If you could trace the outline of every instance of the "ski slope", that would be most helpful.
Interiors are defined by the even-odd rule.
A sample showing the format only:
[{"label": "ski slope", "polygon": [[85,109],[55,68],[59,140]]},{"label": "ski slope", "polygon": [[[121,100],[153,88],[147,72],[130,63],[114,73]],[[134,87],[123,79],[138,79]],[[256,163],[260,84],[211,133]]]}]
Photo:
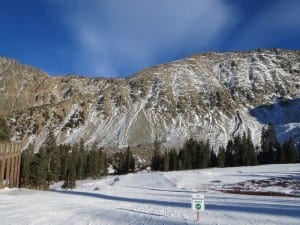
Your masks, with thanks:
[{"label": "ski slope", "polygon": [[[199,191],[205,194],[206,210],[200,213],[200,224],[207,225],[257,225],[261,224],[268,225],[300,225],[300,200],[299,196],[300,164],[290,164],[288,165],[273,165],[250,167],[220,168],[172,172],[143,172],[121,176],[109,176],[103,179],[78,181],[76,189],[67,191],[60,189],[60,183],[52,185],[50,191],[39,191],[23,189],[10,189],[0,190],[0,225],[7,225],[45,225],[131,225],[159,225],[196,224],[196,213],[191,210],[191,198],[192,194]],[[251,182],[253,192],[269,194],[270,196],[254,195],[247,195],[224,193],[222,188],[227,189],[239,187],[241,183],[248,184],[250,179],[259,181],[270,180],[270,186],[256,187],[256,183]],[[293,182],[287,182],[281,187],[271,183],[284,178]],[[286,194],[291,194],[297,197],[271,196],[272,192]]]}]

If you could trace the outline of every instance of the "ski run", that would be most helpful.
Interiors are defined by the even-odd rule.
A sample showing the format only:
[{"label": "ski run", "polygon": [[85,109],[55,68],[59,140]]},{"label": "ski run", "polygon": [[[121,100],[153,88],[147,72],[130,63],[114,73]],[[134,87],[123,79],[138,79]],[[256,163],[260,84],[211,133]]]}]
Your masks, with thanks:
[{"label": "ski run", "polygon": [[[6,189],[0,190],[0,225],[7,225],[126,225],[177,225],[192,224],[217,225],[300,225],[300,164],[286,164],[284,165],[267,165],[251,167],[216,168],[210,169],[169,172],[150,172],[144,171],[133,174],[118,176],[108,176],[102,179],[77,181],[77,189],[69,190],[60,189],[61,183],[54,184],[49,191],[40,191],[25,189]],[[191,198],[193,194],[199,192],[205,195],[205,211],[200,211],[200,219],[196,222],[196,212],[191,209]]]}]

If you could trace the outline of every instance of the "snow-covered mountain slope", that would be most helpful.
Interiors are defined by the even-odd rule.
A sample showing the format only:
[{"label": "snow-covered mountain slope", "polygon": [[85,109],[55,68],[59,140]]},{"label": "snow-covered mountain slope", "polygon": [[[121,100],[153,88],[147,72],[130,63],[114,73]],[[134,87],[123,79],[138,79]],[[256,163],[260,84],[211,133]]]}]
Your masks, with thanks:
[{"label": "snow-covered mountain slope", "polygon": [[[251,167],[217,168],[211,169],[171,172],[143,172],[129,175],[108,177],[98,180],[86,180],[77,182],[77,188],[71,191],[63,191],[59,188],[60,184],[52,185],[53,191],[38,191],[22,189],[0,190],[0,211],[1,225],[41,224],[70,225],[129,225],[157,225],[164,224],[169,225],[196,224],[196,213],[191,208],[191,198],[193,193],[200,191],[205,197],[205,211],[200,213],[200,224],[207,225],[253,225],[299,225],[300,197],[271,196],[272,193],[299,193],[299,164],[286,164],[284,165],[270,165]],[[285,177],[287,182],[281,182],[281,186],[268,187],[264,184],[264,188],[266,196],[256,195],[246,195],[223,193],[220,188],[224,185],[227,191],[230,185],[235,189],[242,183],[250,180],[263,181],[271,180],[272,182],[279,181]],[[252,183],[252,190],[258,193],[262,191],[257,183]],[[297,185],[286,185],[293,179],[297,181]]]},{"label": "snow-covered mountain slope", "polygon": [[[198,54],[185,59],[149,68],[142,71],[127,79],[88,78],[72,76],[62,77],[50,77],[35,69],[4,58],[0,58],[0,96],[1,114],[5,114],[9,121],[13,140],[22,140],[26,143],[35,141],[37,150],[45,138],[50,128],[54,129],[58,143],[75,143],[82,137],[87,145],[96,141],[100,146],[117,148],[121,148],[129,145],[146,147],[152,144],[156,137],[167,147],[180,146],[188,137],[192,137],[205,140],[209,139],[211,144],[215,149],[224,144],[235,135],[250,129],[254,143],[259,144],[261,129],[265,123],[275,121],[280,138],[283,142],[290,134],[300,143],[298,130],[299,126],[300,70],[300,52],[276,49],[246,52],[214,53]],[[276,112],[270,107],[262,107],[266,105],[274,105]]]}]

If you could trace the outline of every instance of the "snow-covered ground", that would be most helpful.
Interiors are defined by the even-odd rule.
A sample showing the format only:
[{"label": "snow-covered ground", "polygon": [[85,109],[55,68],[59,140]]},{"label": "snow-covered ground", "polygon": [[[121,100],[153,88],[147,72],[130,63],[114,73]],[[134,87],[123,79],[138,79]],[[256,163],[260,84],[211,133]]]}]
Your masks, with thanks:
[{"label": "snow-covered ground", "polygon": [[[215,225],[244,225],[248,224],[281,225],[300,225],[300,191],[299,187],[300,177],[300,164],[290,164],[286,165],[273,165],[250,167],[220,168],[173,172],[143,172],[121,176],[109,176],[104,179],[77,181],[77,188],[71,191],[62,190],[59,183],[52,186],[52,191],[38,191],[22,189],[10,189],[0,190],[0,225],[14,225],[23,224],[32,225],[36,224],[41,225],[94,225],[116,225],[129,224],[133,225],[184,224],[196,224],[196,214],[191,208],[191,195],[196,192],[203,192],[205,196],[206,210],[200,213],[200,224]],[[251,195],[232,194],[222,192],[223,189],[238,192],[245,190],[249,191],[250,187]],[[298,197],[275,196],[271,193],[291,194]],[[265,195],[253,195],[253,193],[262,194]],[[276,180],[283,181],[276,184]]]}]

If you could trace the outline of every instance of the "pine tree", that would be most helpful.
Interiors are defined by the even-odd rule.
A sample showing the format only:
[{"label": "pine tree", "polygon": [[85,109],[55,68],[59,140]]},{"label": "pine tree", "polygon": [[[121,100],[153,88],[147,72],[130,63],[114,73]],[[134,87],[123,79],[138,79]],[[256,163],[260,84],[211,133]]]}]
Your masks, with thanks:
[{"label": "pine tree", "polygon": [[82,179],[83,179],[85,174],[84,173],[85,166],[86,162],[86,156],[85,151],[83,138],[82,140],[81,138],[79,144],[78,149],[78,153],[77,158],[76,169],[77,179],[81,180]]},{"label": "pine tree", "polygon": [[266,164],[268,164],[281,161],[280,160],[280,157],[281,147],[277,139],[276,132],[276,131],[273,125],[270,124],[268,127],[264,128],[263,128],[262,132],[261,143],[261,147],[262,151],[260,159],[261,159],[261,163]]},{"label": "pine tree", "polygon": [[30,165],[30,171],[33,187],[37,188],[38,189],[47,189],[48,187],[48,185],[46,181],[47,177],[47,166],[48,162],[46,154],[44,150],[42,148],[39,152],[34,155],[34,158],[31,164]]},{"label": "pine tree", "polygon": [[249,129],[248,129],[246,141],[246,151],[247,157],[246,155],[247,161],[246,165],[257,165],[258,161],[257,163],[257,155],[254,145],[252,141],[251,133]]},{"label": "pine tree", "polygon": [[89,176],[93,177],[95,179],[98,175],[99,177],[99,160],[98,156],[97,143],[94,143],[91,148],[88,155],[88,166]]},{"label": "pine tree", "polygon": [[76,157],[77,157],[75,152],[71,151],[72,152],[68,152],[68,155],[65,168],[64,174],[63,178],[64,182],[62,186],[64,188],[75,188],[76,186]]},{"label": "pine tree", "polygon": [[128,173],[129,171],[129,164],[132,157],[132,154],[130,150],[130,148],[128,145],[125,156],[123,158],[122,169],[123,173]]},{"label": "pine tree", "polygon": [[164,156],[163,157],[163,161],[162,159],[163,163],[163,171],[169,171],[169,156],[168,152],[165,152]]},{"label": "pine tree", "polygon": [[67,161],[70,156],[70,154],[69,154],[72,150],[71,151],[71,146],[69,145],[59,145],[58,148],[60,156],[60,166],[61,164],[60,173],[60,180],[63,180],[65,176],[65,172],[67,167]]},{"label": "pine tree", "polygon": [[33,144],[30,144],[27,149],[24,150],[21,155],[21,159],[20,174],[20,183],[21,187],[30,187],[31,185],[31,173],[30,168],[31,164],[33,161],[34,158],[33,147],[34,149]]},{"label": "pine tree", "polygon": [[134,172],[135,170],[135,160],[132,154],[132,152],[131,152],[129,160],[129,172]]},{"label": "pine tree", "polygon": [[162,169],[161,160],[160,145],[156,137],[154,144],[154,146],[153,155],[151,161],[151,169],[154,170],[160,170]]},{"label": "pine tree", "polygon": [[6,142],[10,141],[9,134],[9,129],[5,120],[6,119],[4,119],[0,117],[0,142]]},{"label": "pine tree", "polygon": [[225,155],[225,167],[228,167],[235,166],[234,157],[234,153],[233,155],[234,150],[232,149],[234,149],[234,145],[232,141],[230,140],[229,140],[226,148]]},{"label": "pine tree", "polygon": [[284,143],[282,148],[283,148],[284,159],[282,159],[284,163],[296,163],[298,158],[297,153],[297,151],[294,143],[292,138],[288,138],[290,139]]},{"label": "pine tree", "polygon": [[175,149],[174,149],[170,151],[169,154],[169,169],[172,170],[177,170],[177,163],[178,165],[177,161],[179,159],[177,159],[178,157]]},{"label": "pine tree", "polygon": [[217,160],[218,158],[218,166],[219,168],[223,168],[225,165],[225,149],[224,147],[220,147],[218,153]]},{"label": "pine tree", "polygon": [[193,168],[192,163],[192,158],[188,151],[185,151],[185,152],[184,156],[185,154],[184,161],[184,165],[183,165],[185,170],[189,170]]},{"label": "pine tree", "polygon": [[210,156],[210,162],[209,167],[217,167],[218,165],[218,160],[216,154],[212,148]]},{"label": "pine tree", "polygon": [[45,141],[42,146],[42,151],[46,152],[45,153],[45,157],[47,158],[47,179],[48,185],[49,185],[51,181],[58,181],[59,179],[61,167],[60,163],[61,163],[60,153],[58,148],[57,147],[56,142],[53,131],[51,129]]}]

